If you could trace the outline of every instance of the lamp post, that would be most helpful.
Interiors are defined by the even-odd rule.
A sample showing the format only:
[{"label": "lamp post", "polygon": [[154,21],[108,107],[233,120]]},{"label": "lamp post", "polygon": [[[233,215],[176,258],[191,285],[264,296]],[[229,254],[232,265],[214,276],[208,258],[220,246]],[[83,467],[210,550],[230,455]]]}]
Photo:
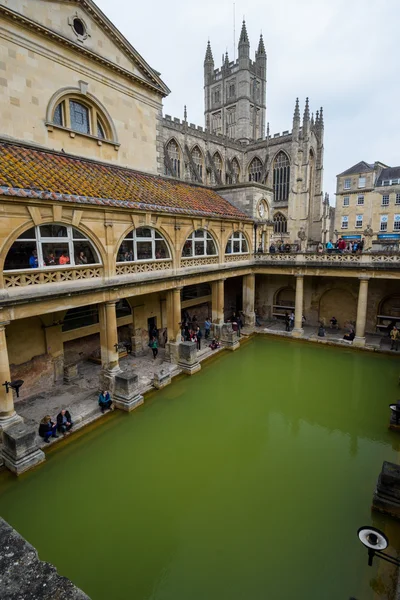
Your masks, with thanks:
[{"label": "lamp post", "polygon": [[400,559],[396,558],[385,553],[383,551],[388,547],[389,543],[388,539],[383,532],[378,529],[371,526],[364,526],[359,528],[357,533],[359,539],[368,550],[368,565],[372,566],[374,557],[376,556],[396,566],[400,566]]},{"label": "lamp post", "polygon": [[10,382],[6,381],[2,384],[6,389],[6,393],[9,393],[9,388],[11,388],[15,390],[16,392],[16,396],[19,397],[19,390],[22,385],[24,382],[24,380],[17,380]]}]

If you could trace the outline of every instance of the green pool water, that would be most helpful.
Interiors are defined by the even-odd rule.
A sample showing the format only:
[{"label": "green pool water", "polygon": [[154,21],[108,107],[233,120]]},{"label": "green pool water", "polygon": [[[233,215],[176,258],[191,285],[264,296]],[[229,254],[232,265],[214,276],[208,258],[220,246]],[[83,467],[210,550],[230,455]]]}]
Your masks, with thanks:
[{"label": "green pool water", "polygon": [[235,353],[220,353],[194,377],[183,377],[153,395],[133,414],[114,413],[100,425],[49,451],[45,465],[17,479],[4,472],[0,477],[0,514],[37,548],[41,559],[51,562],[95,600],[293,600],[335,600],[389,598],[393,574],[377,562],[372,569],[367,566],[367,556],[356,535],[359,526],[370,523],[386,530],[395,546],[400,539],[398,527],[390,520],[370,514],[372,494],[383,460],[398,462],[399,436],[388,431],[389,403],[399,398],[399,363],[397,358],[284,340],[254,338]]}]

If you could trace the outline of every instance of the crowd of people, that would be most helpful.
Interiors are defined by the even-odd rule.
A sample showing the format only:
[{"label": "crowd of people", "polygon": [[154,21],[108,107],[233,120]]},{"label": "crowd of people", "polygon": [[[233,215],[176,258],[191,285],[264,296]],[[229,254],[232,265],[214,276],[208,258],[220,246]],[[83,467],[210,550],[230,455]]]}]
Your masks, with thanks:
[{"label": "crowd of people", "polygon": [[[337,253],[341,254],[346,253],[361,254],[364,248],[365,242],[364,238],[353,240],[346,240],[342,238],[338,238],[336,242],[329,240],[325,245],[321,242],[318,244],[316,249],[317,253],[323,253],[326,251],[328,254]],[[296,253],[301,251],[301,246],[297,243],[292,244],[281,240],[280,241],[271,243],[269,247],[269,254],[284,253]],[[259,253],[264,251],[260,245],[258,251]]]},{"label": "crowd of people", "polygon": [[46,443],[50,443],[50,437],[59,438],[57,432],[61,433],[65,435],[70,431],[73,426],[73,422],[70,414],[68,410],[62,409],[57,415],[55,423],[52,419],[50,415],[46,415],[41,421],[39,425],[39,436],[43,438]]},{"label": "crowd of people", "polygon": [[[53,251],[50,251],[47,256],[43,257],[45,267],[46,266],[64,266],[70,264],[70,258],[65,250],[64,250],[58,258],[55,255]],[[75,265],[84,265],[88,264],[88,259],[84,251],[80,251],[75,259]],[[38,268],[39,264],[37,252],[36,250],[33,250],[31,255],[29,259],[29,268]]]}]

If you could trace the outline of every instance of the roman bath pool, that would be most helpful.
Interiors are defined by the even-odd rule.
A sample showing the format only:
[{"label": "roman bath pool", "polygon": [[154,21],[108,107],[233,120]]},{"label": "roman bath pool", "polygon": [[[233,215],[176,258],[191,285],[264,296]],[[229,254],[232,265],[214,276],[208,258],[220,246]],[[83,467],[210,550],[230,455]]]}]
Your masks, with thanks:
[{"label": "roman bath pool", "polygon": [[395,546],[388,549],[396,554],[400,530],[391,519],[370,514],[371,498],[383,460],[398,462],[400,436],[388,431],[389,403],[399,398],[399,363],[398,358],[285,340],[257,338],[245,344],[238,352],[219,354],[194,377],[182,377],[165,389],[150,396],[142,407],[131,414],[113,413],[98,426],[80,433],[47,452],[47,463],[17,479],[4,471],[0,476],[0,514],[38,549],[40,558],[51,562],[94,600],[322,600],[390,598],[394,574],[377,559],[371,569],[367,564],[367,553],[357,539],[357,528],[368,523],[384,529]]}]

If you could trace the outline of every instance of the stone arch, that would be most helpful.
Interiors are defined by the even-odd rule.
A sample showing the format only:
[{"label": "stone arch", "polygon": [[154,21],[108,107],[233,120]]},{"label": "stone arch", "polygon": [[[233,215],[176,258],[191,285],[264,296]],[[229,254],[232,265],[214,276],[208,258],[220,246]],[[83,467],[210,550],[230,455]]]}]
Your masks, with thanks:
[{"label": "stone arch", "polygon": [[381,300],[378,306],[378,310],[377,315],[383,315],[388,316],[400,319],[400,294],[390,294]]},{"label": "stone arch", "polygon": [[205,174],[205,157],[203,152],[199,145],[197,143],[192,146],[190,153],[191,157],[197,168],[199,175],[203,181]]},{"label": "stone arch", "polygon": [[295,307],[295,291],[294,287],[289,286],[285,286],[277,290],[274,295],[274,307],[280,306],[287,307]]},{"label": "stone arch", "polygon": [[[72,225],[71,221],[62,218],[56,221],[49,219],[44,219],[36,224],[32,221],[26,222],[15,230],[12,233],[6,240],[1,252],[0,265],[0,270],[4,271],[5,267],[5,263],[13,246],[22,235],[31,229],[36,229],[45,225],[59,225],[65,227],[71,227],[75,230],[85,235],[86,239],[92,244],[99,259],[101,265],[105,266],[107,263],[107,257],[105,248],[98,237],[87,227],[81,223],[77,226]],[[41,243],[38,239],[36,242],[36,246]]]},{"label": "stone arch", "polygon": [[180,248],[180,258],[188,258],[192,257],[188,255],[184,256],[184,250],[187,244],[193,235],[196,231],[202,231],[208,233],[211,237],[214,243],[217,254],[209,255],[207,256],[220,256],[220,251],[221,247],[218,239],[214,232],[211,229],[199,227],[200,228],[192,228],[187,235],[183,244]]},{"label": "stone arch", "polygon": [[[106,139],[115,143],[118,144],[118,137],[116,128],[110,114],[105,106],[92,94],[88,92],[83,93],[81,88],[71,87],[64,87],[55,92],[50,99],[46,111],[46,125],[54,125],[55,110],[61,103],[69,99],[75,99],[97,112],[100,118],[100,121],[106,130]],[[96,133],[91,132],[97,137]]]},{"label": "stone arch", "polygon": [[[148,229],[160,235],[165,243],[169,254],[168,258],[174,262],[175,260],[175,249],[169,234],[165,231],[163,227],[156,228],[151,225],[142,225],[136,228],[131,226],[125,230],[125,231],[120,237],[115,246],[114,251],[113,257],[115,262],[120,262],[118,259],[122,244],[123,244],[126,239],[133,239],[132,237],[128,238],[129,235],[141,229]],[[148,260],[157,260],[156,258]]]},{"label": "stone arch", "polygon": [[227,254],[227,245],[233,234],[239,231],[244,237],[247,243],[248,247],[248,253],[252,253],[252,247],[250,238],[247,232],[242,229],[236,229],[228,231],[228,233],[224,235],[222,242],[222,247],[224,251],[224,254]]},{"label": "stone arch", "polygon": [[357,315],[357,299],[350,291],[342,288],[332,288],[325,291],[322,295],[319,302],[319,320],[328,324],[331,318],[335,316],[339,323],[339,327],[343,327],[347,324],[355,322]]}]

